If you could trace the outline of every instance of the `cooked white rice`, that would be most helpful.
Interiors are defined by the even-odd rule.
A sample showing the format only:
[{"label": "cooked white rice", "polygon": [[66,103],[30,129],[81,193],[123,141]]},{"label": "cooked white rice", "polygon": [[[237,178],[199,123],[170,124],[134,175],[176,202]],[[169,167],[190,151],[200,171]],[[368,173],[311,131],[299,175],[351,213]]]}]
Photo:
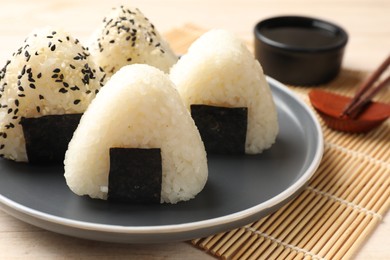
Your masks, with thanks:
[{"label": "cooked white rice", "polygon": [[166,41],[164,40],[154,26],[141,12],[138,8],[129,8],[121,6],[112,10],[103,20],[102,24],[93,35],[89,47],[92,56],[95,57],[97,64],[103,68],[110,77],[113,74],[123,66],[136,63],[145,64],[157,67],[165,72],[169,72],[170,67],[177,61],[177,57],[173,52]]},{"label": "cooked white rice", "polygon": [[125,148],[160,148],[162,157],[162,185],[161,198],[162,202],[174,203],[192,198],[203,189],[208,175],[207,162],[205,148],[195,125],[168,76],[159,70],[150,66],[137,64],[125,66],[112,77],[102,89],[84,114],[69,146],[65,159],[65,177],[68,185],[72,191],[79,195],[88,195],[93,198],[106,199],[110,164],[109,159],[109,149],[114,147]]},{"label": "cooked white rice", "polygon": [[271,146],[275,141],[278,131],[277,111],[272,96],[269,85],[267,83],[261,67],[259,63],[241,41],[236,38],[233,34],[223,30],[213,30],[206,33],[202,36],[190,46],[188,53],[181,57],[177,64],[172,67],[170,74],[170,78],[175,84],[184,102],[189,110],[191,104],[201,104],[228,107],[248,107],[248,123],[245,149],[246,153],[253,154],[259,153]]},{"label": "cooked white rice", "polygon": [[28,161],[27,157],[23,132],[20,122],[22,117],[38,117],[46,115],[58,115],[84,112],[86,108],[104,82],[105,74],[94,64],[85,48],[75,39],[62,30],[46,27],[32,32],[25,41],[23,46],[16,51],[0,73],[0,155],[17,161]]}]

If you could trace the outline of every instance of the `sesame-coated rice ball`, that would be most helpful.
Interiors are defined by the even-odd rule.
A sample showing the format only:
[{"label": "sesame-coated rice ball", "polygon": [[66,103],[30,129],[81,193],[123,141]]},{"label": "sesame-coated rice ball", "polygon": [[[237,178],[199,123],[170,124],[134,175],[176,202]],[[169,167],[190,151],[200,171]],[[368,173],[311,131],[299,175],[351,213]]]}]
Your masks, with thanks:
[{"label": "sesame-coated rice ball", "polygon": [[26,39],[22,47],[18,49],[0,72],[0,156],[17,161],[28,161],[25,145],[25,140],[21,123],[21,118],[36,118],[48,115],[58,115],[84,112],[87,107],[105,81],[105,73],[91,60],[89,52],[81,45],[79,41],[62,30],[46,27],[32,32]]},{"label": "sesame-coated rice ball", "polygon": [[129,64],[147,64],[156,67],[165,72],[169,72],[169,68],[176,63],[178,58],[173,52],[166,41],[164,40],[154,26],[141,12],[138,8],[129,8],[121,6],[118,8],[114,8],[103,20],[102,24],[93,35],[89,45],[89,49],[92,55],[96,60],[97,64],[105,70],[108,76],[111,76],[122,67]]}]

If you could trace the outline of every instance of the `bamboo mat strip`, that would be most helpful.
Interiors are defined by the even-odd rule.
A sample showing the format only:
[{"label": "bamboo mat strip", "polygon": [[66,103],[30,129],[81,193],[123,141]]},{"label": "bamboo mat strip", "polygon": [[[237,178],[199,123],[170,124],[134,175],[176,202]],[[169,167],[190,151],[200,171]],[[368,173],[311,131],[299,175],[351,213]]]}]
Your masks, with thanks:
[{"label": "bamboo mat strip", "polygon": [[[327,128],[322,120],[318,118],[323,129],[325,145],[324,154],[321,164],[305,190],[292,201],[275,212],[253,223],[230,231],[190,241],[194,246],[203,250],[216,257],[224,259],[346,259],[351,258],[368,236],[379,223],[390,207],[390,119],[376,129],[366,134],[349,134],[333,131]],[[353,95],[357,84],[368,74],[358,71],[343,70],[337,78],[328,84],[316,87],[348,95]],[[191,24],[167,33],[166,37],[177,53],[185,53],[192,42],[205,31]],[[310,104],[307,94],[311,88],[289,86],[305,103]],[[378,100],[390,100],[390,90],[382,92]],[[252,44],[247,43],[251,50]]]}]

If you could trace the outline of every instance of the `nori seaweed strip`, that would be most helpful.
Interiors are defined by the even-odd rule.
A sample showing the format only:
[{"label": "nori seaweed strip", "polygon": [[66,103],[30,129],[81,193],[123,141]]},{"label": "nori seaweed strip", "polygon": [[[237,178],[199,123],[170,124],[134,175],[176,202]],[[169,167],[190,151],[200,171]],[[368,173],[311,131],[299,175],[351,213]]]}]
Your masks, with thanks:
[{"label": "nori seaweed strip", "polygon": [[62,163],[69,143],[80,121],[82,114],[65,114],[63,115],[49,115],[36,118],[22,118],[21,123],[25,139],[27,156],[30,163],[35,164]]},{"label": "nori seaweed strip", "polygon": [[205,105],[191,105],[191,115],[199,131],[206,148],[207,153],[222,154],[245,154],[245,147],[247,127],[247,118],[248,112],[246,107],[231,108]]},{"label": "nori seaweed strip", "polygon": [[162,176],[162,168],[161,149],[157,148],[148,149],[134,148],[110,148],[110,166],[108,192],[108,200],[135,203],[160,203]]}]

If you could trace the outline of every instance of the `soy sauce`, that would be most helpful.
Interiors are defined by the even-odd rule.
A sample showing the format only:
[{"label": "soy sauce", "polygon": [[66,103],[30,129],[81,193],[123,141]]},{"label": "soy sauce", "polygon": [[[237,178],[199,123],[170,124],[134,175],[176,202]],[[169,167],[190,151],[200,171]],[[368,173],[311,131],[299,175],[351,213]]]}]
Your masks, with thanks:
[{"label": "soy sauce", "polygon": [[277,27],[265,27],[261,28],[261,32],[264,36],[273,41],[286,45],[293,47],[302,48],[319,48],[328,47],[336,44],[341,41],[341,37],[336,34],[332,31],[326,30],[321,28],[313,27],[286,26],[285,26],[281,26]]}]

